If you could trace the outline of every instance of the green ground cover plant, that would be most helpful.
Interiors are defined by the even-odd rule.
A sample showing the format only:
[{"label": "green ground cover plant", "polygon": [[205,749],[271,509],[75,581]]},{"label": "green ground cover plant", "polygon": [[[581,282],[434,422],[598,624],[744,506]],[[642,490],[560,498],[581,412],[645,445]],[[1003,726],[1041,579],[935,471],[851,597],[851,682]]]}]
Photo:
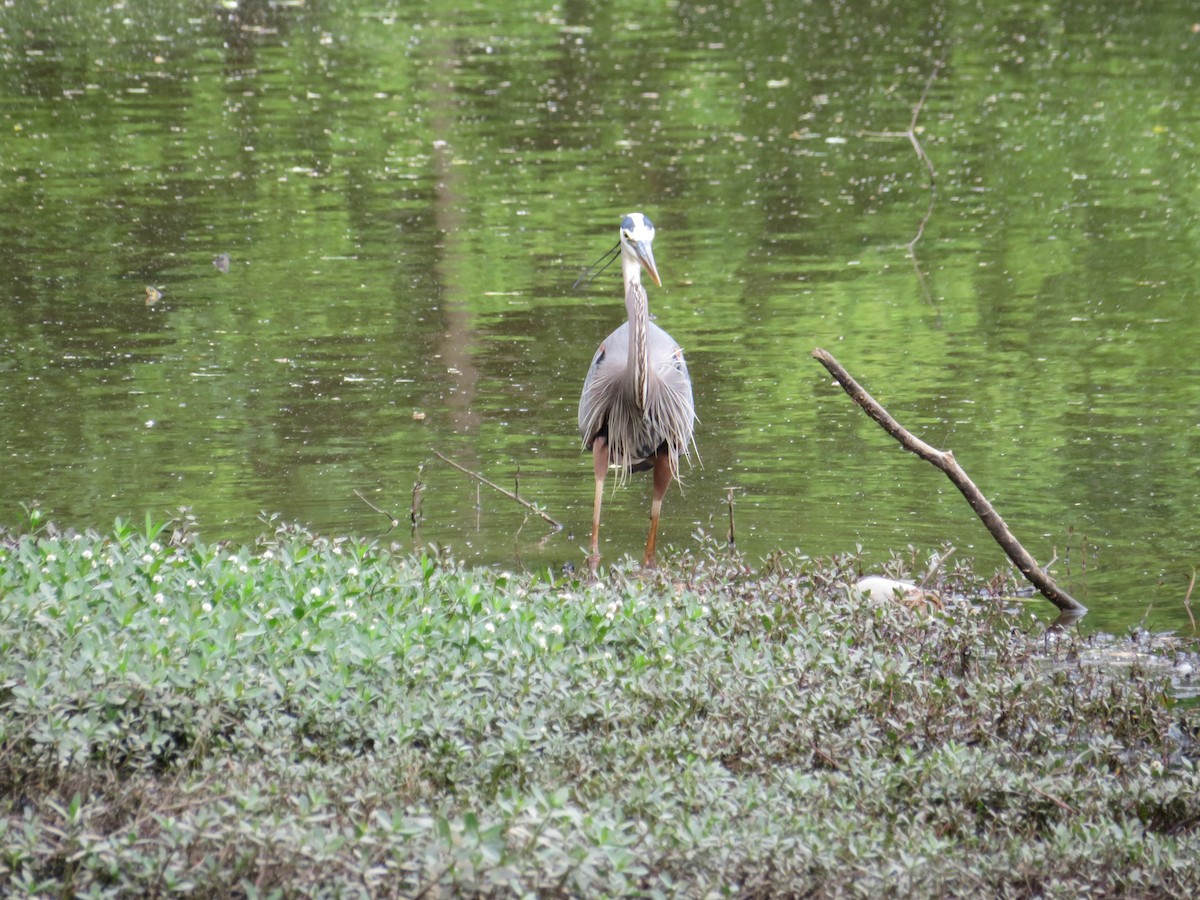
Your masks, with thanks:
[{"label": "green ground cover plant", "polygon": [[117,523],[108,534],[59,532],[33,514],[27,531],[0,537],[0,893],[45,897],[776,896],[987,895],[1025,897],[1196,895],[1200,890],[1200,794],[1194,709],[1175,700],[1162,665],[1092,665],[1087,637],[1055,631],[997,598],[964,567],[943,574],[937,587],[959,599],[936,611],[850,601],[846,589],[859,561],[788,556],[750,563],[704,543],[652,575],[616,565],[594,584],[577,576],[464,568],[436,553],[405,555],[369,539],[327,539],[284,527],[249,547],[206,543],[185,523]]}]

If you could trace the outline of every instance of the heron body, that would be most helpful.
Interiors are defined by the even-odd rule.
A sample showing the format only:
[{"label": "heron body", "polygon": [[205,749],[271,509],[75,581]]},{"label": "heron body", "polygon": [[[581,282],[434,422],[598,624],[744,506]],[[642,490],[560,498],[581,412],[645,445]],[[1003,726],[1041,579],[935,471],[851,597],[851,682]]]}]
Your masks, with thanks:
[{"label": "heron body", "polygon": [[654,227],[642,213],[630,213],[622,219],[619,244],[628,320],[612,332],[598,347],[589,367],[580,399],[578,421],[585,447],[593,452],[595,483],[593,526],[590,548],[592,565],[598,561],[599,526],[604,482],[610,466],[617,468],[621,482],[632,472],[654,470],[649,534],[644,555],[644,565],[654,565],[661,502],[672,479],[678,479],[680,455],[690,459],[695,418],[691,382],[681,346],[664,330],[649,320],[648,298],[640,277],[643,268],[656,284],[661,284],[652,252]]}]

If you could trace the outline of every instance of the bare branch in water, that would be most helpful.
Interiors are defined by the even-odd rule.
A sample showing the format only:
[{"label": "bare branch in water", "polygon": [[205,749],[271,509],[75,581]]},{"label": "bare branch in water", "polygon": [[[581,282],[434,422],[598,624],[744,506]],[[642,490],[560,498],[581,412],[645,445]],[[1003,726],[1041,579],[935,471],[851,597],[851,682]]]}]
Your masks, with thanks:
[{"label": "bare branch in water", "polygon": [[905,448],[943,471],[961,492],[997,542],[1022,573],[1041,593],[1061,610],[1080,616],[1087,611],[1086,607],[1057,585],[1015,538],[1004,521],[959,465],[950,451],[941,451],[915,437],[902,426],[856,382],[834,357],[823,349],[817,348],[811,353],[835,378],[854,402]]},{"label": "bare branch in water", "polygon": [[395,515],[378,507],[366,498],[358,489],[354,489],[354,494],[365,504],[374,511],[388,518],[390,523],[385,535],[398,526],[399,520]]}]

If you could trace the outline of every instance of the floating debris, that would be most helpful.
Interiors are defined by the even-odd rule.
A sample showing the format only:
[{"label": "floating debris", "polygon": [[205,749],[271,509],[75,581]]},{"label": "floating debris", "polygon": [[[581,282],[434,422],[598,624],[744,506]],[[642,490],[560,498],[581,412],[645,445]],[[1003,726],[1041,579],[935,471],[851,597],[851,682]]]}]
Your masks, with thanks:
[{"label": "floating debris", "polygon": [[936,592],[924,589],[918,585],[910,582],[872,575],[861,578],[852,588],[851,593],[852,599],[865,600],[869,602],[878,603],[896,600],[910,607],[917,608],[936,607],[940,608],[942,604],[940,597]]}]

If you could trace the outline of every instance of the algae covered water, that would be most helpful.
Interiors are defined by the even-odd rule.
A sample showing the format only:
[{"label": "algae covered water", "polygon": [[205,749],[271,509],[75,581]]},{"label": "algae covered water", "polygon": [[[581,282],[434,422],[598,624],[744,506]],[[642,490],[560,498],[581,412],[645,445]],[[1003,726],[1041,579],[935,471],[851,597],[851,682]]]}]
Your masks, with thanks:
[{"label": "algae covered water", "polygon": [[[955,455],[1033,554],[1092,609],[1087,627],[1187,628],[1182,604],[1198,553],[1197,204],[1196,28],[1176,12],[1117,3],[1009,4],[1001,17],[967,4],[714,5],[472,3],[451,15],[438,3],[58,3],[9,7],[0,23],[0,454],[4,473],[0,522],[21,527],[21,503],[37,502],[59,523],[86,526],[189,506],[209,535],[252,538],[264,510],[329,533],[379,534],[408,517],[418,482],[423,529],[389,537],[449,546],[459,558],[509,567],[579,562],[590,523],[591,475],[573,427],[578,390],[596,344],[623,316],[617,275],[572,292],[579,271],[612,243],[620,214],[640,208],[655,220],[663,287],[651,293],[651,313],[684,346],[696,387],[700,466],[665,501],[662,540],[679,551],[700,531],[724,534],[733,489],[739,548],[758,559],[781,549],[819,556],[862,547],[868,561],[951,543],[986,569],[1004,561],[951,485],[868,423],[808,357],[815,346],[827,348],[912,431]],[[606,499],[603,553],[611,560],[640,550],[650,488],[637,481]],[[541,506],[567,527],[549,535],[535,515],[439,462],[435,449]],[[904,135],[928,86],[915,128],[936,180]]]}]

